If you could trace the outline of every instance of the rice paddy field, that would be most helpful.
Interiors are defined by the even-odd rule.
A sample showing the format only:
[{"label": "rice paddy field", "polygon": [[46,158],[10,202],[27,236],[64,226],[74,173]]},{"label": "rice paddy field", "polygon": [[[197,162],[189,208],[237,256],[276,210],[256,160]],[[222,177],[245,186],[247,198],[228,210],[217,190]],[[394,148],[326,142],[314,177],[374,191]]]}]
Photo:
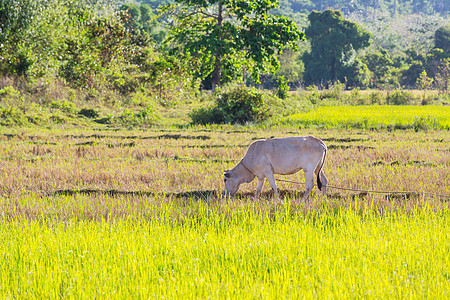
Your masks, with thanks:
[{"label": "rice paddy field", "polygon": [[304,127],[319,126],[325,128],[348,128],[371,129],[412,129],[416,131],[426,129],[433,129],[450,130],[450,106],[419,106],[407,105],[403,106],[383,105],[368,105],[364,106],[324,106],[312,111],[292,115],[275,119],[272,124],[296,125]]},{"label": "rice paddy field", "polygon": [[[192,298],[244,299],[249,298],[347,298],[388,299],[423,298],[437,299],[450,297],[450,133],[446,130],[375,130],[302,128],[287,126],[251,127],[217,126],[179,128],[115,129],[2,129],[0,138],[0,299],[81,298],[117,299],[132,298],[179,299]],[[308,202],[301,202],[302,184],[279,181],[280,199],[274,199],[267,183],[260,199],[253,198],[257,183],[244,184],[235,198],[223,196],[223,170],[232,168],[244,154],[248,145],[256,139],[310,134],[322,138],[329,147],[325,171],[331,186],[356,190],[329,189],[328,198],[322,197],[315,188]],[[293,175],[276,177],[290,181],[303,182],[303,172]],[[368,193],[363,190],[382,191],[386,193]]]}]

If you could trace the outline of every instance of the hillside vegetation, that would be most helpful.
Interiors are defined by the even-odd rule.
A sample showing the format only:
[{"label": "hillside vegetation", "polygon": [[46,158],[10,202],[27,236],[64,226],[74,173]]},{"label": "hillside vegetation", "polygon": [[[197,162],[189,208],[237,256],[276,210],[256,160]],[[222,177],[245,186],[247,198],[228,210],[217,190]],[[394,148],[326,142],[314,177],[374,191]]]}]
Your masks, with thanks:
[{"label": "hillside vegetation", "polygon": [[[398,1],[352,2],[351,7],[343,2],[303,2],[297,3],[281,2],[279,8],[270,10],[274,14],[289,15],[289,9],[304,16],[305,25],[298,21],[297,26],[305,26],[306,40],[302,41],[303,34],[293,35],[297,39],[291,49],[279,50],[283,44],[273,44],[265,55],[259,57],[256,52],[248,52],[248,58],[240,55],[263,40],[241,40],[235,36],[223,37],[223,43],[241,45],[243,50],[235,49],[220,56],[205,56],[205,49],[194,48],[201,44],[193,32],[184,32],[193,40],[189,49],[175,39],[180,33],[182,20],[170,23],[179,13],[189,9],[188,3],[171,6],[159,11],[161,2],[97,4],[82,0],[73,1],[57,0],[47,1],[7,0],[0,3],[0,121],[3,126],[52,126],[56,124],[88,126],[99,124],[126,126],[230,122],[234,123],[259,122],[275,116],[298,113],[334,102],[344,104],[427,104],[440,105],[448,103],[449,59],[449,28],[446,22],[448,8],[445,1],[434,1],[433,5]],[[245,117],[239,116],[240,104],[220,103],[221,96],[230,93],[245,95],[246,91],[235,91],[236,84],[256,87],[259,91],[249,87],[248,93],[259,95],[256,103],[246,103],[255,107],[255,116]],[[251,26],[260,26],[259,32],[276,25],[280,31],[294,29],[287,19],[270,19],[272,23],[260,23],[259,19],[254,19],[244,27],[234,29],[251,35]],[[332,35],[319,40],[315,26],[335,28]],[[204,32],[214,41],[216,30],[227,30],[226,23]],[[211,19],[197,20],[200,30],[204,24],[215,24],[217,15],[211,15]],[[330,47],[342,35],[353,42]],[[340,9],[345,13],[333,10],[311,13],[310,9],[319,9],[329,7]],[[244,10],[238,15],[224,15],[225,18],[255,15]],[[422,15],[413,15],[425,6],[433,8]],[[336,49],[326,56],[317,55],[322,49]],[[355,90],[352,97],[341,97],[348,88]],[[219,85],[221,89],[212,93],[204,90]],[[221,60],[220,69],[211,67],[217,59]],[[277,6],[277,2],[270,2],[265,10]],[[422,90],[423,94],[407,91],[411,88]],[[374,90],[369,93],[358,93],[363,90]],[[218,118],[217,112],[226,114]],[[336,86],[340,95],[335,96]],[[315,66],[324,67],[320,71]],[[223,105],[210,110],[215,105]],[[373,89],[389,91],[379,92]]]}]

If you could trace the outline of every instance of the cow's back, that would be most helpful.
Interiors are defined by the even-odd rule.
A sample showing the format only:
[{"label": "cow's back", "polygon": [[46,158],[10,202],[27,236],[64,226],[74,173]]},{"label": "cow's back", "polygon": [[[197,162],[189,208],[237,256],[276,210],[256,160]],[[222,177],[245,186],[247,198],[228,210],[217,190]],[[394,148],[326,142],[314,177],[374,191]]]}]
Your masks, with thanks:
[{"label": "cow's back", "polygon": [[249,147],[243,161],[251,168],[256,170],[266,168],[270,166],[275,174],[291,174],[306,168],[315,168],[317,162],[321,159],[326,148],[325,144],[321,140],[311,136],[306,136],[302,137],[293,137],[259,140],[252,143]]}]

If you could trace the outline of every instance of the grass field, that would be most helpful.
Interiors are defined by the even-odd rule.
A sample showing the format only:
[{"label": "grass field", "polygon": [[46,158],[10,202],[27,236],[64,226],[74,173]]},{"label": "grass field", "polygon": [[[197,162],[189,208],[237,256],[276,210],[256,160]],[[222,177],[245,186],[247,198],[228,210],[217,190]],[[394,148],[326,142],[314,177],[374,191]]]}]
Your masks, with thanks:
[{"label": "grass field", "polygon": [[[0,136],[0,256],[0,298],[264,298],[447,298],[450,289],[449,260],[450,137],[447,131],[383,131],[303,129],[259,129],[255,127],[215,126],[183,129],[111,130],[43,130],[7,129]],[[331,185],[351,188],[406,192],[402,194],[376,194],[330,189],[328,199],[323,199],[314,189],[310,202],[301,202],[303,185],[278,182],[281,199],[274,199],[267,185],[261,199],[253,199],[256,182],[243,186],[235,199],[223,197],[222,171],[235,165],[244,154],[247,147],[254,139],[309,134],[323,138],[329,149],[325,170]],[[302,174],[277,178],[302,181]]]},{"label": "grass field", "polygon": [[450,130],[450,106],[411,106],[375,105],[370,105],[366,106],[332,106],[320,107],[316,110],[311,111],[274,119],[271,124],[294,125],[305,127],[340,128],[375,129],[412,129],[417,130],[435,129]]},{"label": "grass field", "polygon": [[[137,218],[128,218],[94,222],[88,221],[26,220],[3,222],[0,234],[1,247],[0,280],[2,298],[253,298],[403,298],[447,298],[449,294],[449,211],[435,212],[424,209],[413,210],[411,215],[390,213],[381,215],[373,214],[369,208],[363,216],[350,209],[341,209],[333,213],[302,215],[289,207],[276,207],[258,212],[248,203],[239,207],[227,202],[228,214],[205,203],[196,204],[197,210],[189,217],[177,221]],[[160,209],[172,210],[170,203]]]}]

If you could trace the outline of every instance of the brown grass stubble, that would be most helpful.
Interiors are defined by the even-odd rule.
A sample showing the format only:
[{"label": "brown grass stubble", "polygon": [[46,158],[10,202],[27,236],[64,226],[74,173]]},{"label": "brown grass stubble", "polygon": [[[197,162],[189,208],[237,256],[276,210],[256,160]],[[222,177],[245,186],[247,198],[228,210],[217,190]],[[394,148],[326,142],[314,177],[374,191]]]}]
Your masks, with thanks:
[{"label": "brown grass stubble", "polygon": [[[387,191],[404,191],[427,192],[450,195],[450,141],[446,132],[410,132],[294,131],[234,131],[219,130],[208,132],[182,131],[168,133],[152,132],[118,132],[101,134],[88,132],[68,134],[52,133],[10,136],[6,135],[0,136],[0,200],[2,213],[10,218],[40,218],[48,216],[60,219],[105,219],[131,217],[156,217],[169,205],[173,219],[186,217],[194,213],[203,204],[209,209],[225,212],[230,209],[239,209],[245,207],[257,210],[271,210],[281,205],[280,201],[271,201],[272,195],[266,183],[263,199],[255,200],[253,195],[257,181],[242,186],[239,195],[234,199],[226,199],[222,194],[222,171],[235,165],[244,154],[248,144],[258,138],[312,134],[325,140],[329,148],[326,166],[326,173],[332,186]],[[300,201],[303,189],[302,185],[278,182],[282,200],[289,204],[292,211],[305,214],[311,211],[334,211],[347,207],[362,210],[384,211],[411,210],[425,205],[437,211],[449,207],[448,199],[413,194],[399,195],[368,194],[330,189],[329,197],[325,200],[315,192],[310,202],[304,203]],[[278,177],[289,180],[303,181],[303,174],[297,175]]]}]

